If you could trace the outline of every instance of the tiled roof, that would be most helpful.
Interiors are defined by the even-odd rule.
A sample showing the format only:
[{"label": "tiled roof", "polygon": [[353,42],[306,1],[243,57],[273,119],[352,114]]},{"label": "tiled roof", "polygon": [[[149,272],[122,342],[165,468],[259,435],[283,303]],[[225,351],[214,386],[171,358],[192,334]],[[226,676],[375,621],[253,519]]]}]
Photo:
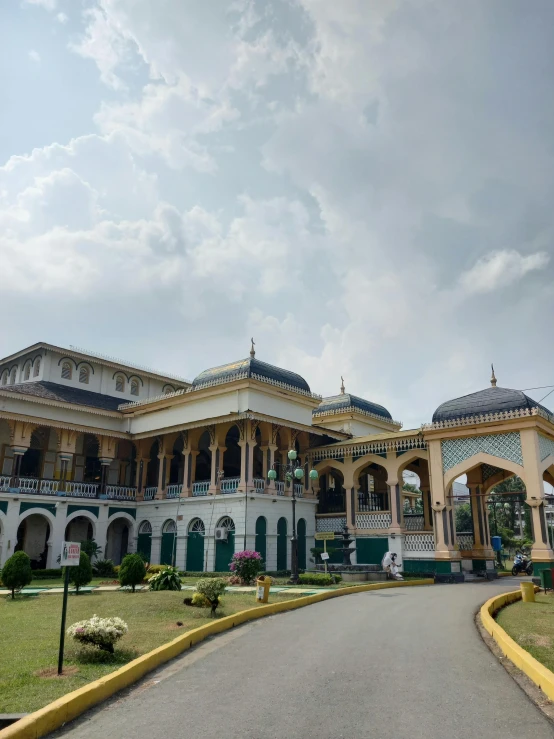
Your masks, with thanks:
[{"label": "tiled roof", "polygon": [[551,412],[532,399],[525,395],[522,391],[503,388],[496,386],[445,402],[438,407],[433,415],[433,423],[478,415],[535,408],[540,407],[548,413]]},{"label": "tiled roof", "polygon": [[118,406],[123,402],[122,397],[118,398],[65,385],[44,381],[38,381],[5,386],[0,386],[0,391],[21,394],[47,400],[62,402],[91,407],[109,411],[117,411]]},{"label": "tiled roof", "polygon": [[194,387],[208,383],[225,380],[231,381],[236,377],[251,377],[256,376],[287,385],[309,393],[310,389],[308,383],[299,375],[293,372],[279,368],[261,361],[252,356],[235,362],[205,370],[194,379],[192,385]]},{"label": "tiled roof", "polygon": [[331,412],[338,413],[351,409],[358,410],[373,415],[380,416],[385,419],[392,421],[392,417],[388,410],[382,406],[349,393],[343,393],[339,395],[323,398],[322,402],[313,412],[314,415]]}]

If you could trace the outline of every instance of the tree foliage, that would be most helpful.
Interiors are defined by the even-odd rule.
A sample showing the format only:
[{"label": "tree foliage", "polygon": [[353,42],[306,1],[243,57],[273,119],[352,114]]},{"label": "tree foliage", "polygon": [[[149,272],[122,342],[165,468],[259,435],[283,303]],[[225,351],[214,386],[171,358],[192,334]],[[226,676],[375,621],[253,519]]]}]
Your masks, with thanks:
[{"label": "tree foliage", "polygon": [[473,530],[471,507],[469,503],[464,503],[456,507],[455,516],[456,526],[456,530],[458,533],[465,532],[469,532]]},{"label": "tree foliage", "polygon": [[2,581],[4,585],[12,591],[12,599],[15,599],[15,590],[19,591],[25,586],[31,583],[32,579],[31,561],[28,555],[22,551],[18,551],[13,554],[6,562],[2,570]]},{"label": "tree foliage", "polygon": [[[78,593],[80,588],[88,584],[92,579],[93,574],[92,571],[92,567],[89,556],[85,552],[81,551],[80,556],[79,565],[69,567],[69,582],[75,585],[76,593]],[[63,568],[63,569],[65,578],[65,568]]]},{"label": "tree foliage", "polygon": [[135,591],[136,585],[140,584],[145,578],[146,574],[146,567],[142,557],[138,554],[127,554],[122,561],[119,572],[119,581],[122,586],[131,586],[133,594]]}]

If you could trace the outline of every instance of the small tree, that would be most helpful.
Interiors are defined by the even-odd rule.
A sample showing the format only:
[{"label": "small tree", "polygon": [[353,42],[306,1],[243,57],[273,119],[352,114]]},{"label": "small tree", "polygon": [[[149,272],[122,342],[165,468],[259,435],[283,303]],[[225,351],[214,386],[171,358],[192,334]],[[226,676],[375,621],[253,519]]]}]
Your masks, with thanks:
[{"label": "small tree", "polygon": [[263,569],[264,564],[261,556],[257,551],[251,550],[246,550],[237,552],[233,555],[230,565],[230,570],[239,577],[244,584],[249,585]]},{"label": "small tree", "polygon": [[32,582],[32,573],[29,555],[22,551],[18,551],[13,554],[6,562],[2,571],[2,581],[7,588],[11,589],[12,593],[12,599],[15,599],[15,591],[19,590]]},{"label": "small tree", "polygon": [[227,580],[223,578],[205,578],[198,581],[196,585],[196,592],[201,594],[208,600],[211,605],[211,614],[215,616],[215,612],[220,602],[220,598],[225,591],[227,584]]},{"label": "small tree", "polygon": [[133,594],[135,591],[136,585],[140,584],[145,578],[146,574],[146,569],[145,564],[142,558],[139,554],[127,554],[122,561],[119,572],[119,581],[122,586],[131,586]]},{"label": "small tree", "polygon": [[[79,588],[88,584],[92,579],[92,568],[89,556],[85,552],[81,551],[79,565],[69,567],[69,582],[75,585],[76,593],[79,593]],[[63,568],[63,574],[65,578],[65,568]]]},{"label": "small tree", "polygon": [[98,557],[101,551],[101,548],[93,538],[89,540],[83,541],[81,543],[81,552],[84,552],[91,560]]}]

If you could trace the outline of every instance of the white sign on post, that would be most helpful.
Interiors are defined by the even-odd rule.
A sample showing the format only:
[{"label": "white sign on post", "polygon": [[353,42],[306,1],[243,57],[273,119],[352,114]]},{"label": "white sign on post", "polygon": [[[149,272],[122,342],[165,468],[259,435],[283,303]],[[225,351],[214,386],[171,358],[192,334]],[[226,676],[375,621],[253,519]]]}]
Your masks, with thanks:
[{"label": "white sign on post", "polygon": [[60,562],[60,566],[78,566],[80,559],[81,544],[73,542],[64,542],[63,544]]},{"label": "white sign on post", "polygon": [[323,561],[329,560],[330,556],[329,553],[325,552],[321,552],[323,553],[320,553],[320,556]]}]

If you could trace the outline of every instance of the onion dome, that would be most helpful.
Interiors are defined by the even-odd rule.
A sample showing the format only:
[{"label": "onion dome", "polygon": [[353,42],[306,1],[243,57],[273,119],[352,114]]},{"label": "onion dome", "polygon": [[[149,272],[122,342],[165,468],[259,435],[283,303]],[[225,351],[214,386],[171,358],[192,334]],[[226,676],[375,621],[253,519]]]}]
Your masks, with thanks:
[{"label": "onion dome", "polygon": [[192,382],[192,388],[210,384],[218,384],[238,379],[251,378],[278,385],[284,385],[304,393],[311,393],[310,388],[307,382],[300,375],[264,362],[255,357],[254,344],[252,340],[252,346],[249,357],[231,363],[208,369],[200,373]]},{"label": "onion dome", "polygon": [[312,411],[313,415],[358,412],[369,415],[380,417],[388,421],[393,421],[392,417],[388,410],[382,406],[346,392],[344,385],[344,381],[342,381],[341,390],[341,394],[324,398],[318,407]]},{"label": "onion dome", "polygon": [[533,408],[540,408],[550,415],[550,411],[519,390],[503,388],[496,385],[497,381],[493,370],[491,381],[491,387],[462,397],[450,400],[442,404],[437,408],[432,417],[433,423],[448,421],[474,416],[524,410],[529,410]]}]

